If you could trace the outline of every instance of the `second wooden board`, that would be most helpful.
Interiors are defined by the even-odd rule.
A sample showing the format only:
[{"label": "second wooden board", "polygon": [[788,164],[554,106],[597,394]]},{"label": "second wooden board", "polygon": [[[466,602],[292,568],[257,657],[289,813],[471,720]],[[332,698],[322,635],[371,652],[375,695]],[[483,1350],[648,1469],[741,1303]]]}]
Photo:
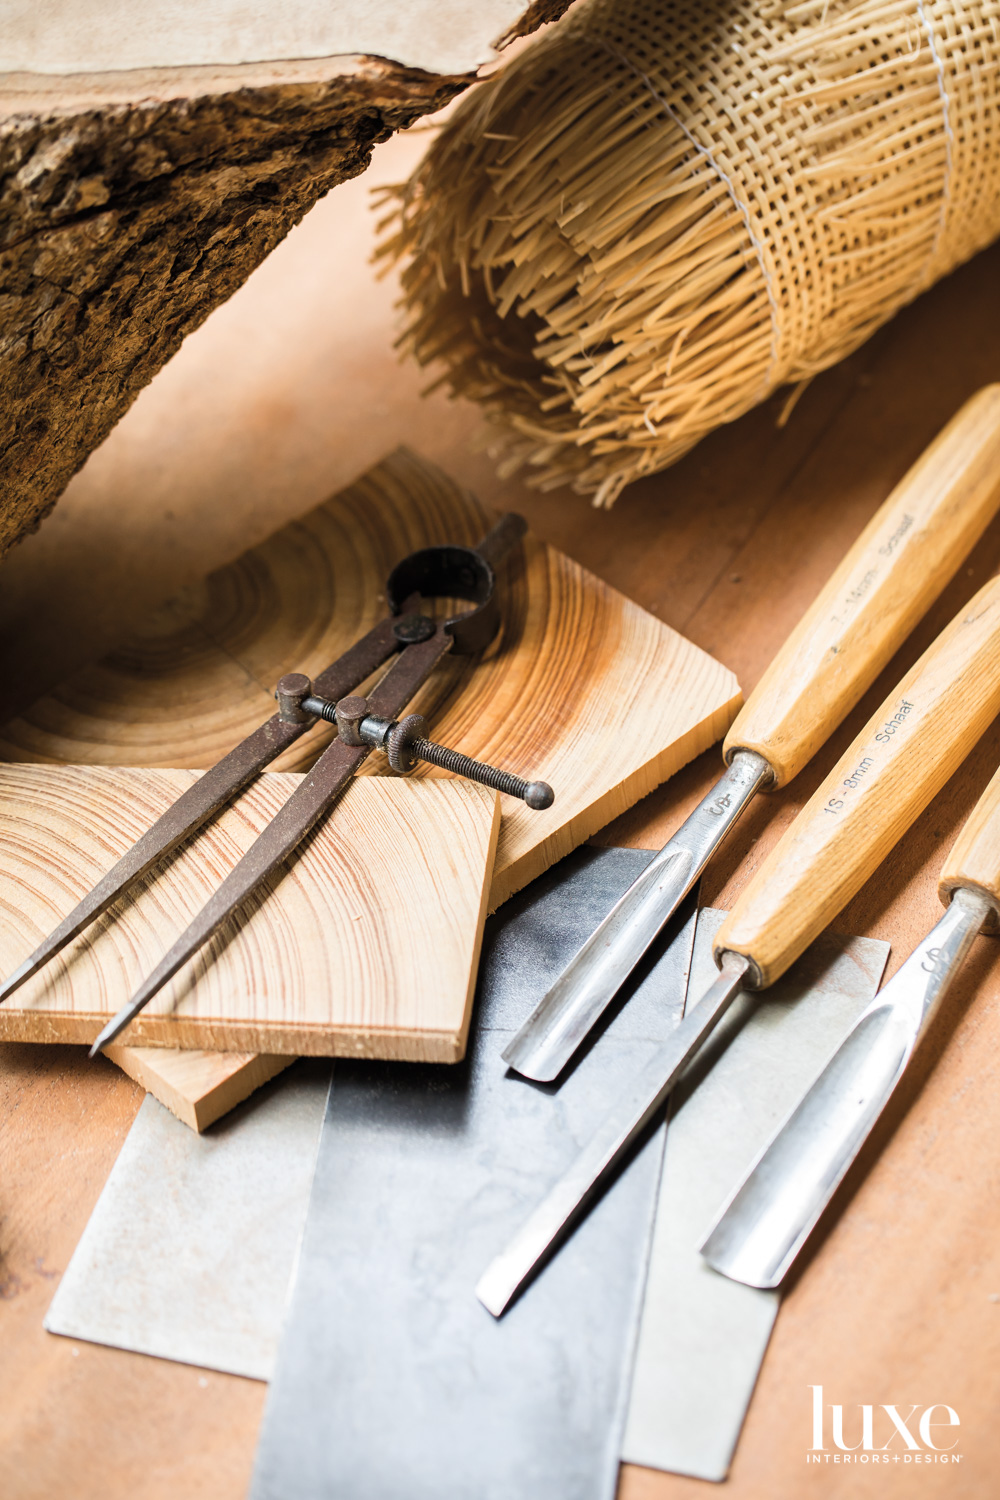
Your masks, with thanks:
[{"label": "second wooden board", "polygon": [[201,1132],[244,1100],[259,1087],[295,1062],[295,1057],[287,1054],[218,1052],[190,1049],[128,1046],[115,1043],[104,1048],[104,1054],[143,1088],[152,1094],[193,1130]]}]

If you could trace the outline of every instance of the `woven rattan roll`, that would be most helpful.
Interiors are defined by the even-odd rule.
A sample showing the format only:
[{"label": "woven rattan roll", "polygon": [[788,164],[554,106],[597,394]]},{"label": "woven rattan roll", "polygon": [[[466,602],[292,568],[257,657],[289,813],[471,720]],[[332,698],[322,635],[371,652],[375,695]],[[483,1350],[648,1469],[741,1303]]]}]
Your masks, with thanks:
[{"label": "woven rattan roll", "polygon": [[1000,0],[811,0],[794,5],[752,0],[591,0],[463,102],[396,203],[385,253],[405,257],[406,346],[425,364],[442,360],[452,390],[478,400],[507,426],[505,468],[532,465],[536,484],[567,483],[609,505],[626,482],[673,462],[716,425],[734,419],[782,384],[806,379],[854,349],[897,309],[1000,233]]}]

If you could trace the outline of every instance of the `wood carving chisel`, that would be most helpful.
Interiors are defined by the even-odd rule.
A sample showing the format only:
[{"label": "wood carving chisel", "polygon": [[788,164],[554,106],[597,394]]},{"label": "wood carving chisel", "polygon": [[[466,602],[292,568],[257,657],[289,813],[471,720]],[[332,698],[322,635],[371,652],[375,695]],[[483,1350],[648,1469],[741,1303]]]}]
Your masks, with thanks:
[{"label": "wood carving chisel", "polygon": [[[243,790],[262,769],[320,719],[335,723],[339,732],[267,826],[135,994],[97,1036],[91,1055],[110,1042],[296,848],[346,787],[374,746],[386,751],[392,769],[403,774],[421,759],[518,797],[537,810],[553,802],[552,788],[480,763],[425,738],[426,723],[418,715],[396,718],[446,654],[470,655],[482,650],[494,638],[500,623],[494,568],[527,529],[522,518],[508,513],[475,549],[450,545],[426,547],[398,562],[386,583],[390,614],[313,681],[301,673],[286,673],[275,691],[280,711],[203,775],[162,815],[0,988],[2,1002],[116,901],[117,897]],[[467,600],[474,608],[440,621],[418,612],[421,600]],[[395,660],[367,698],[354,695],[355,689],[394,656]]]},{"label": "wood carving chisel", "polygon": [[781,649],[739,713],[723,743],[726,772],[570,962],[502,1055],[518,1073],[538,1081],[551,1081],[560,1073],[757,791],[786,786],[848,714],[955,573],[1000,505],[1000,384],[980,390],[960,410],[878,510]]},{"label": "wood carving chisel", "polygon": [[735,1280],[760,1289],[778,1287],[884,1109],[966,957],[978,932],[1000,932],[1000,771],[987,786],[946,861],[938,887],[945,914],[859,1018],[824,1069],[749,1171],[701,1248],[710,1266]]},{"label": "wood carving chisel", "polygon": [[848,748],[748,884],[715,939],[714,952],[721,974],[643,1069],[577,1159],[510,1244],[487,1269],[476,1290],[481,1302],[497,1316],[598,1194],[615,1167],[663,1105],[678,1077],[740,993],[762,989],[778,979],[860,888],[945,783],[1000,709],[1000,578],[995,578],[976,594],[909,671]]}]

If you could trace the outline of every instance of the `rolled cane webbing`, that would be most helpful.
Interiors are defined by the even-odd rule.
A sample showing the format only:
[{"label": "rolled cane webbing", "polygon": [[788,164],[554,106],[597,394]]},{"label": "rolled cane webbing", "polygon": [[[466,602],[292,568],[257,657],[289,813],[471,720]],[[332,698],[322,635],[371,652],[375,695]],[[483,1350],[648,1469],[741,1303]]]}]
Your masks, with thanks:
[{"label": "rolled cane webbing", "polygon": [[449,387],[480,402],[507,426],[504,469],[533,466],[532,482],[548,487],[567,482],[607,506],[630,480],[670,464],[713,428],[742,414],[779,385],[808,378],[853,350],[897,309],[1000,233],[1000,0],[811,0],[795,5],[747,0],[590,0],[463,102],[397,198],[382,252],[407,259],[403,280],[407,323],[402,343],[424,364],[442,360]]}]

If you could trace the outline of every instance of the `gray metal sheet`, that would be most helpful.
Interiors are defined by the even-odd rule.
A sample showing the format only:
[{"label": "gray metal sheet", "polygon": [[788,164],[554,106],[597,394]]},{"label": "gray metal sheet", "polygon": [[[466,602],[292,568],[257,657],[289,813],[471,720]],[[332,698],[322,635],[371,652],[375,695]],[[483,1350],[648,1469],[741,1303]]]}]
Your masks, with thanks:
[{"label": "gray metal sheet", "polygon": [[264,1380],[271,1375],[295,1256],[305,1216],[330,1077],[329,1062],[299,1062],[200,1136],[148,1095],[143,1103],[49,1309],[44,1325],[50,1332]]},{"label": "gray metal sheet", "polygon": [[[778,1125],[820,1071],[856,1017],[876,993],[889,952],[887,942],[823,934],[781,981],[757,998],[739,998],[676,1093],[670,1123],[623,1450],[624,1460],[716,1482],[726,1477],[778,1309],[779,1292],[752,1289],[716,1273],[705,1264],[697,1249],[721,1208]],[[706,908],[699,913],[688,998],[696,1000],[717,974],[710,948],[727,913]]]},{"label": "gray metal sheet", "polygon": [[508,1075],[499,1054],[577,947],[634,879],[649,856],[629,850],[581,850],[504,907],[488,924],[470,1055],[460,1067],[337,1062],[297,1275],[262,1428],[251,1492],[254,1500],[550,1500],[609,1500],[615,1492],[624,1409],[660,1165],[663,1131],[656,1132],[555,1259],[500,1322],[485,1312],[472,1291],[481,1272],[591,1133],[622,1078],[634,1071],[680,1017],[694,923],[686,907],[599,1039],[559,1088]]}]

